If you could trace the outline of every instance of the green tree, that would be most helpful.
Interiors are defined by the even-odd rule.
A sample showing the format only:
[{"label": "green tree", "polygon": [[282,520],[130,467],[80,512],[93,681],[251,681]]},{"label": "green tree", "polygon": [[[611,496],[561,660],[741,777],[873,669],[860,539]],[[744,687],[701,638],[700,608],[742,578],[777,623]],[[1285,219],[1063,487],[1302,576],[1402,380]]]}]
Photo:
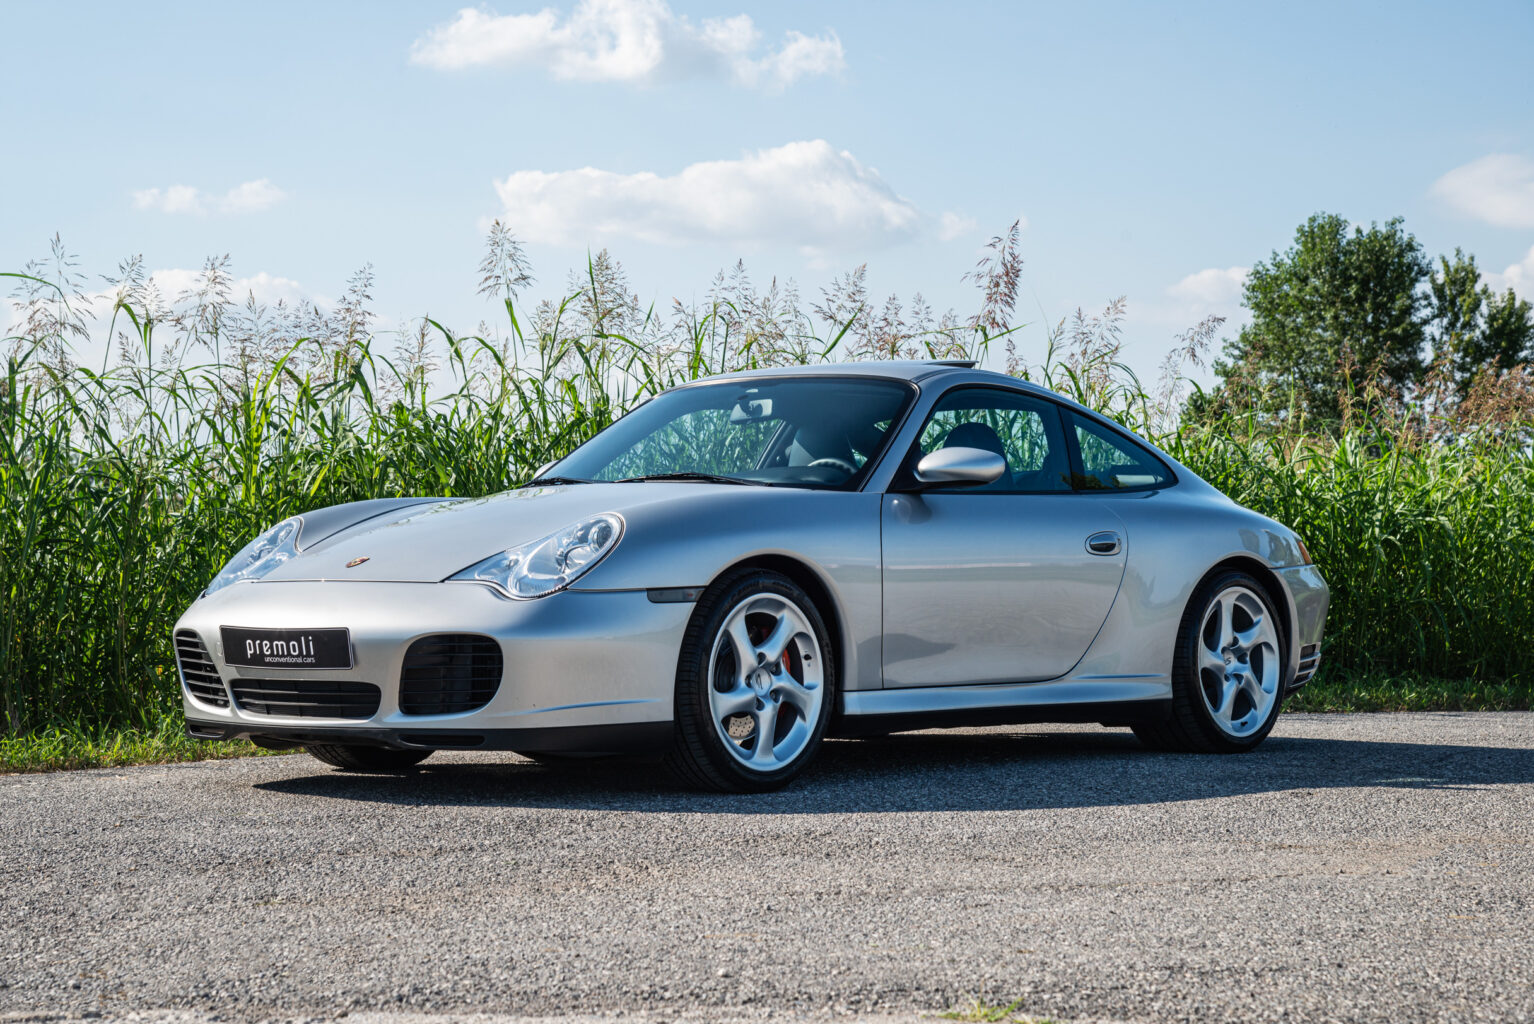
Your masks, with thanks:
[{"label": "green tree", "polygon": [[1534,360],[1534,308],[1510,289],[1499,296],[1484,284],[1474,258],[1456,248],[1453,259],[1441,256],[1438,269],[1430,278],[1430,334],[1435,361],[1446,361],[1452,370],[1459,393],[1463,398],[1478,374],[1493,367],[1502,370]]},{"label": "green tree", "polygon": [[1429,286],[1432,315],[1431,342],[1435,360],[1448,359],[1457,365],[1474,345],[1473,340],[1480,330],[1486,292],[1475,258],[1456,248],[1453,259],[1440,257],[1439,268],[1431,277]]},{"label": "green tree", "polygon": [[1487,288],[1485,313],[1478,351],[1482,366],[1489,365],[1493,358],[1504,369],[1523,363],[1534,362],[1534,308],[1529,301],[1519,298],[1510,287],[1500,296],[1495,295]]},{"label": "green tree", "polygon": [[1373,377],[1397,391],[1406,391],[1423,375],[1427,300],[1425,285],[1432,268],[1416,239],[1403,229],[1401,219],[1351,230],[1343,216],[1317,213],[1298,229],[1293,247],[1253,266],[1242,295],[1253,319],[1226,347],[1215,367],[1228,399],[1272,416],[1302,415],[1313,428],[1330,429],[1340,422],[1347,381]]}]

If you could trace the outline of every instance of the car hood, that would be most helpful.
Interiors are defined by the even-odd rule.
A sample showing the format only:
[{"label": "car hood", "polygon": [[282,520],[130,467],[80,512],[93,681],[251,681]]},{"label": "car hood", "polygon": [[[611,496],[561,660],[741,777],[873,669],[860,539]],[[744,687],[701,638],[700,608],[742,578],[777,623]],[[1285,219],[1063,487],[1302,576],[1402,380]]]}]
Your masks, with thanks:
[{"label": "car hood", "polygon": [[539,539],[587,517],[608,511],[623,514],[645,506],[686,501],[725,490],[765,493],[773,489],[740,486],[684,483],[595,484],[521,488],[480,498],[445,500],[411,506],[349,526],[311,545],[263,578],[270,581],[343,580],[382,582],[437,582],[502,550]]}]

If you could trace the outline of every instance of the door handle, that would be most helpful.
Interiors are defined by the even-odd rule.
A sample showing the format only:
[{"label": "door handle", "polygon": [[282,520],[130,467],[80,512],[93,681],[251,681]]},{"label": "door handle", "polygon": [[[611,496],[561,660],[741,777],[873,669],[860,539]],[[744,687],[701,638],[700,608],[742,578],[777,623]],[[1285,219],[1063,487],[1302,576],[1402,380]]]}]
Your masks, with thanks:
[{"label": "door handle", "polygon": [[1122,540],[1118,532],[1104,531],[1089,536],[1086,540],[1086,550],[1091,554],[1103,556],[1110,556],[1118,554],[1122,548]]}]

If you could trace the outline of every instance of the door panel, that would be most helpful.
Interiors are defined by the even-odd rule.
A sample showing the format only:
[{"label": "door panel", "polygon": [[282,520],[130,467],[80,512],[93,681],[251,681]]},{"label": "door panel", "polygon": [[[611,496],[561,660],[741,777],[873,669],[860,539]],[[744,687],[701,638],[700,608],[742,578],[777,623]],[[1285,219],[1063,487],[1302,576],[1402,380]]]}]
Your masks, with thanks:
[{"label": "door panel", "polygon": [[[1069,494],[931,492],[885,494],[882,506],[884,618],[883,664],[885,688],[1042,680],[1064,675],[1080,660],[1108,615],[1123,576],[1128,544],[1123,523],[1098,497]],[[1115,547],[1098,534],[1113,534],[1121,540]],[[1093,538],[1099,554],[1088,550],[1088,537]]]}]

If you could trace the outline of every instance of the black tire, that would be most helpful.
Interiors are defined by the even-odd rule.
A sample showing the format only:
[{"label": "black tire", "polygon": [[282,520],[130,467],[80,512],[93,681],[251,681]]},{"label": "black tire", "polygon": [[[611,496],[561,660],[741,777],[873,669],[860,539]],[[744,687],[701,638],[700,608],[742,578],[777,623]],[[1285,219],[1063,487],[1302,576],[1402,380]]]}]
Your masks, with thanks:
[{"label": "black tire", "polygon": [[400,771],[412,768],[431,756],[435,751],[346,745],[323,744],[307,746],[308,752],[317,759],[329,765],[349,771],[383,772]]},{"label": "black tire", "polygon": [[[835,655],[822,614],[810,597],[788,577],[770,570],[748,569],[727,575],[714,583],[699,600],[681,645],[675,689],[675,735],[664,763],[687,786],[698,789],[739,793],[767,792],[782,788],[798,776],[818,751],[834,709],[837,687]],[[729,616],[747,599],[760,595],[774,595],[792,603],[810,625],[820,664],[822,692],[816,720],[809,726],[809,738],[791,762],[776,770],[762,771],[748,768],[726,748],[713,719],[710,697],[715,641]]]},{"label": "black tire", "polygon": [[[1203,581],[1190,600],[1180,623],[1174,655],[1171,712],[1166,720],[1133,724],[1132,730],[1143,744],[1153,750],[1199,753],[1238,753],[1255,749],[1275,726],[1281,709],[1289,643],[1275,609],[1275,601],[1265,585],[1248,573],[1233,570],[1220,572]],[[1275,626],[1278,649],[1278,692],[1266,717],[1253,731],[1239,737],[1222,730],[1207,702],[1198,662],[1201,631],[1214,598],[1233,587],[1242,587],[1257,597]]]}]

